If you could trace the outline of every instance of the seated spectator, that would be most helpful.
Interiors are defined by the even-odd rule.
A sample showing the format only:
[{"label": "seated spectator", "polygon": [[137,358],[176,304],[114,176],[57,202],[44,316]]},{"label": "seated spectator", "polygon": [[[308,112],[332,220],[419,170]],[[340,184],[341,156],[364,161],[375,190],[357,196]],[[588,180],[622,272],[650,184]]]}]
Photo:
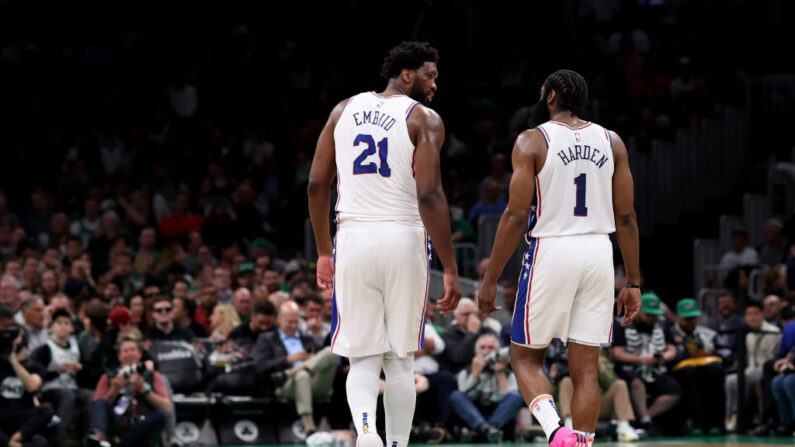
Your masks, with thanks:
[{"label": "seated spectator", "polygon": [[27,333],[28,343],[28,349],[30,353],[40,346],[44,345],[49,339],[49,334],[47,329],[44,324],[44,318],[45,304],[43,299],[37,295],[29,295],[22,301],[20,309],[24,323],[24,327]]},{"label": "seated spectator", "polygon": [[72,336],[73,328],[72,319],[66,310],[57,310],[53,315],[51,327],[52,333],[51,339],[31,353],[31,360],[45,368],[44,383],[41,388],[43,401],[50,402],[61,420],[59,427],[63,433],[69,430],[75,411],[88,413],[88,406],[91,401],[92,390],[79,388],[75,376],[82,370],[81,355],[76,337]]},{"label": "seated spectator", "polygon": [[21,299],[19,295],[21,287],[21,281],[12,275],[4,274],[0,280],[0,304],[4,304],[8,306],[15,315],[15,321],[20,324],[24,324],[21,314],[16,315],[19,310],[21,303]]},{"label": "seated spectator", "polygon": [[172,213],[159,220],[158,228],[162,237],[167,240],[178,240],[192,231],[200,231],[203,223],[203,217],[197,214],[190,213],[190,200],[188,195],[184,193],[177,194],[173,204]]},{"label": "seated spectator", "polygon": [[231,288],[231,284],[232,280],[230,271],[224,267],[218,266],[213,271],[213,284],[217,292],[218,300],[219,303],[229,303],[233,297],[234,292]]},{"label": "seated spectator", "polygon": [[[450,400],[451,393],[458,388],[457,381],[454,375],[449,371],[439,369],[439,364],[436,357],[446,350],[444,341],[433,325],[434,309],[430,304],[426,309],[426,315],[424,329],[424,338],[425,342],[423,348],[414,352],[414,367],[415,373],[421,376],[427,385],[421,394],[417,395],[416,411],[414,417],[414,425],[417,429],[415,434],[421,438],[441,440],[439,436],[443,439],[446,434],[445,426],[447,425],[452,410]],[[432,425],[430,429],[422,429],[428,424]]]},{"label": "seated spectator", "polygon": [[232,305],[236,311],[240,319],[245,322],[249,320],[252,304],[252,299],[251,292],[246,287],[240,287],[235,292],[231,301]]},{"label": "seated spectator", "polygon": [[725,396],[724,391],[725,375],[722,365],[722,358],[717,355],[715,343],[716,333],[710,329],[697,324],[697,320],[701,313],[694,299],[687,298],[679,301],[677,305],[678,322],[672,329],[674,343],[677,353],[672,374],[681,384],[683,400],[693,425],[692,434],[698,436],[708,432],[710,436],[723,434],[724,429],[724,418],[722,412],[725,407]]},{"label": "seated spectator", "polygon": [[780,312],[782,308],[782,302],[780,297],[775,295],[769,295],[764,298],[763,303],[763,314],[765,321],[774,325],[779,326],[780,320]]},{"label": "seated spectator", "polygon": [[[81,356],[81,364],[85,365],[92,357],[102,338],[103,333],[107,327],[108,323],[108,316],[110,309],[107,305],[96,297],[85,306],[83,322],[85,329],[78,336],[78,344]],[[86,380],[87,371],[83,368],[77,376],[79,386],[89,388],[97,383]]]},{"label": "seated spectator", "polygon": [[52,407],[48,404],[37,405],[35,396],[41,386],[44,373],[38,365],[27,358],[27,344],[24,339],[24,330],[13,321],[13,313],[8,306],[0,304],[0,326],[3,330],[0,336],[10,349],[8,353],[0,356],[0,385],[2,389],[0,396],[0,445],[7,445],[11,447],[20,447],[27,445],[48,446],[46,439],[42,436],[53,415]]},{"label": "seated spectator", "polygon": [[[509,423],[514,421],[518,412],[526,403],[519,392],[516,378],[508,368],[509,358],[499,357],[500,344],[495,334],[484,334],[477,338],[473,357],[470,365],[458,374],[458,389],[451,394],[450,399],[454,412],[465,421],[469,428],[476,431],[476,439],[493,443],[501,442],[503,435],[502,429]],[[484,416],[489,416],[487,421]]]},{"label": "seated spectator", "polygon": [[153,341],[185,341],[190,343],[193,340],[194,336],[190,329],[182,327],[175,319],[174,306],[169,296],[161,295],[154,299],[152,306],[152,316],[154,323],[146,332],[145,339]]},{"label": "seated spectator", "polygon": [[119,341],[118,350],[119,369],[111,373],[103,374],[94,391],[89,428],[89,441],[97,445],[111,437],[113,444],[125,446],[156,445],[172,408],[172,404],[165,381],[159,373],[148,370],[142,364],[143,352],[138,338],[130,336],[122,336]]},{"label": "seated spectator", "polygon": [[236,278],[238,287],[247,289],[250,291],[254,289],[255,277],[255,268],[254,263],[246,262],[239,265],[237,271],[237,276]]},{"label": "seated spectator", "polygon": [[241,321],[236,311],[232,305],[220,303],[215,306],[210,317],[210,332],[209,339],[216,342],[226,340],[230,332],[235,328],[240,325]]},{"label": "seated spectator", "polygon": [[301,419],[306,435],[311,435],[317,428],[314,421],[312,398],[329,397],[333,391],[333,384],[337,366],[338,356],[332,353],[329,347],[322,348],[315,346],[311,336],[301,333],[298,327],[300,316],[300,309],[296,303],[289,301],[282,304],[279,310],[277,321],[277,330],[264,332],[260,334],[250,357],[254,359],[256,373],[262,380],[269,380],[277,396],[286,399],[295,400],[296,410]]},{"label": "seated spectator", "polygon": [[[603,351],[600,351],[598,367],[598,381],[601,397],[598,420],[609,420],[614,419],[618,421],[616,431],[619,442],[629,442],[639,440],[639,435],[630,423],[634,421],[635,417],[630,398],[628,385],[625,381],[617,378],[615,371],[610,361]],[[572,378],[567,376],[562,378],[558,386],[558,402],[561,416],[566,422],[566,426],[572,429],[571,408],[571,401],[574,390]]]},{"label": "seated spectator", "polygon": [[111,309],[107,318],[107,326],[101,338],[99,343],[93,353],[83,365],[85,370],[88,383],[96,384],[102,374],[109,370],[118,367],[118,356],[116,350],[116,343],[120,335],[133,333],[138,330],[137,325],[140,319],[132,316],[129,309],[123,306],[119,306]]},{"label": "seated spectator", "polygon": [[773,379],[771,385],[771,391],[777,405],[779,417],[779,425],[776,430],[776,435],[789,437],[795,435],[795,347],[786,356],[778,360],[774,364],[773,369],[777,374]]},{"label": "seated spectator", "polygon": [[316,345],[323,346],[330,332],[331,325],[323,320],[322,314],[324,303],[322,296],[316,292],[312,292],[304,301],[303,306],[301,306],[303,317],[299,323],[299,328],[302,332],[310,334],[314,339]]},{"label": "seated spectator", "polygon": [[744,365],[744,383],[743,402],[739,404],[737,373],[733,373],[726,376],[725,388],[726,398],[726,429],[731,432],[735,430],[737,417],[738,405],[745,404],[752,391],[757,390],[759,405],[757,405],[758,415],[762,416],[761,391],[756,389],[760,387],[763,375],[763,366],[767,361],[777,358],[781,338],[780,329],[764,320],[761,305],[755,302],[750,302],[745,309],[745,319],[749,332],[745,337],[746,349],[746,358],[739,365]]},{"label": "seated spectator", "polygon": [[491,330],[482,325],[475,302],[471,298],[463,297],[460,301],[453,315],[454,322],[443,331],[442,336],[446,348],[439,360],[442,368],[450,371],[456,374],[466,367],[470,366],[475,353],[475,343],[480,335],[493,334]]},{"label": "seated spectator", "polygon": [[795,347],[795,305],[790,305],[783,308],[781,312],[782,336],[779,353],[779,357],[783,357]]},{"label": "seated spectator", "polygon": [[[624,327],[617,323],[614,327],[614,356],[617,374],[630,385],[630,391],[636,414],[640,419],[640,423],[646,431],[652,431],[651,419],[669,411],[678,402],[681,391],[680,385],[667,371],[666,363],[675,360],[677,352],[671,332],[658,318],[663,314],[659,297],[650,293],[642,295],[641,310],[635,320]],[[647,405],[647,398],[651,400],[651,406]]]},{"label": "seated spectator", "polygon": [[759,265],[760,261],[757,251],[753,248],[748,246],[748,239],[747,232],[743,230],[736,230],[732,232],[732,249],[726,252],[722,257],[720,263],[720,267],[723,272],[727,272],[737,267],[746,266],[752,266]]},{"label": "seated spectator", "polygon": [[208,334],[204,326],[194,320],[193,316],[195,315],[196,309],[196,305],[195,301],[188,298],[175,295],[172,300],[174,307],[175,322],[184,328],[189,330],[198,338],[205,338]]},{"label": "seated spectator", "polygon": [[763,233],[764,242],[757,247],[760,263],[771,267],[779,264],[785,262],[785,258],[789,248],[788,242],[783,236],[783,224],[781,220],[773,218],[766,221],[764,225],[764,235]]},{"label": "seated spectator", "polygon": [[493,181],[497,183],[499,190],[498,199],[502,201],[507,201],[508,197],[508,192],[512,175],[510,168],[508,157],[503,153],[497,153],[491,156],[491,174],[482,179],[479,186],[478,192],[482,196],[489,185]]},{"label": "seated spectator", "polygon": [[267,290],[268,294],[279,291],[283,280],[282,276],[278,270],[274,266],[269,266],[264,269],[262,276],[262,286]]},{"label": "seated spectator", "polygon": [[253,346],[262,332],[273,329],[276,319],[276,312],[275,308],[271,302],[267,300],[261,300],[254,308],[250,321],[242,323],[236,327],[229,333],[227,338],[235,341],[238,345],[245,346]]},{"label": "seated spectator", "polygon": [[500,186],[497,181],[492,180],[487,183],[481,196],[481,200],[475,203],[470,210],[468,217],[470,223],[476,228],[478,227],[478,220],[480,216],[499,216],[505,210],[507,203],[503,200],[499,200]]},{"label": "seated spectator", "polygon": [[718,314],[716,320],[710,327],[718,333],[716,343],[734,349],[738,338],[738,333],[745,323],[742,316],[736,313],[736,304],[735,299],[731,291],[727,290],[723,290],[717,298],[717,310]]}]

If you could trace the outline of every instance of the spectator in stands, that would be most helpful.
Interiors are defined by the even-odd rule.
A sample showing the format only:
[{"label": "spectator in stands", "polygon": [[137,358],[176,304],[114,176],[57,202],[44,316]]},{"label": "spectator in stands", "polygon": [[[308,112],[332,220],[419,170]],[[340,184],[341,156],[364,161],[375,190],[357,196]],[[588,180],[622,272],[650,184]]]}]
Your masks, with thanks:
[{"label": "spectator in stands", "polygon": [[179,278],[174,281],[172,289],[171,294],[174,298],[183,298],[188,299],[190,292],[190,284],[187,279]]},{"label": "spectator in stands", "polygon": [[95,232],[100,229],[101,223],[99,202],[90,196],[83,201],[83,213],[81,218],[73,222],[70,227],[70,233],[75,236],[79,237],[85,247],[88,245]]},{"label": "spectator in stands", "polygon": [[240,325],[241,321],[235,309],[232,305],[228,304],[219,303],[214,308],[210,318],[210,332],[209,339],[213,341],[219,341],[226,340],[230,332],[236,327]]},{"label": "spectator in stands", "polygon": [[231,303],[239,316],[240,320],[245,321],[249,320],[252,304],[252,299],[251,292],[246,287],[239,287],[234,293]]},{"label": "spectator in stands", "polygon": [[198,294],[198,305],[195,317],[196,321],[203,325],[208,331],[210,327],[209,317],[212,313],[214,308],[218,301],[218,296],[214,286],[211,285],[200,288]]},{"label": "spectator in stands", "polygon": [[190,213],[190,200],[188,195],[184,193],[178,193],[173,204],[172,213],[162,218],[159,222],[158,226],[161,237],[167,240],[178,240],[185,236],[192,231],[200,231],[203,223],[203,217],[199,215]]},{"label": "spectator in stands", "polygon": [[[519,391],[515,376],[508,368],[509,358],[499,355],[500,345],[497,336],[493,334],[484,334],[477,338],[473,357],[469,366],[458,374],[458,389],[450,395],[453,410],[465,421],[469,428],[475,430],[477,439],[491,443],[500,443],[503,436],[502,428],[515,419],[519,410],[525,403]],[[483,415],[489,416],[487,421]]]},{"label": "spectator in stands", "polygon": [[112,257],[112,265],[110,269],[99,278],[100,284],[106,284],[112,281],[120,286],[120,293],[125,296],[130,294],[139,289],[142,284],[134,270],[134,260],[132,252],[127,249],[120,249]]},{"label": "spectator in stands", "polygon": [[497,153],[491,156],[491,174],[482,179],[479,186],[478,192],[480,196],[484,195],[486,189],[491,181],[496,181],[499,190],[498,195],[498,199],[501,201],[507,202],[508,196],[508,191],[512,174],[509,167],[508,158],[504,153]]},{"label": "spectator in stands", "polygon": [[[61,431],[65,432],[71,428],[72,418],[76,411],[87,413],[93,390],[79,388],[75,377],[82,369],[81,356],[77,339],[72,334],[74,328],[71,317],[67,311],[60,309],[53,314],[53,320],[51,325],[52,335],[51,339],[31,353],[31,360],[42,366],[46,371],[40,391],[44,402],[50,402],[61,420],[59,427]],[[77,432],[82,434],[82,429]]]},{"label": "spectator in stands", "polygon": [[217,292],[219,303],[226,303],[230,302],[235,292],[231,288],[232,281],[230,272],[226,267],[218,266],[213,271],[213,284]]},{"label": "spectator in stands", "polygon": [[19,296],[19,292],[21,288],[21,281],[12,275],[4,274],[0,280],[0,304],[6,304],[14,313],[18,312],[21,304],[21,300]]},{"label": "spectator in stands", "polygon": [[725,390],[726,394],[726,429],[732,433],[736,427],[738,405],[745,405],[747,398],[751,396],[753,391],[756,391],[757,399],[759,403],[756,407],[760,416],[762,415],[761,390],[758,390],[763,376],[763,365],[770,360],[777,358],[781,339],[781,332],[779,328],[763,319],[762,306],[756,302],[749,302],[745,308],[745,319],[749,332],[745,337],[746,349],[746,358],[739,364],[744,366],[744,377],[745,383],[743,395],[745,399],[739,403],[737,373],[733,373],[726,376]]},{"label": "spectator in stands", "polygon": [[254,289],[255,271],[255,267],[253,263],[249,262],[246,262],[239,265],[237,271],[237,286],[240,288],[245,288],[251,291]]},{"label": "spectator in stands", "polygon": [[118,346],[119,369],[101,376],[94,392],[89,428],[89,441],[98,446],[101,441],[107,441],[109,435],[116,445],[127,446],[151,445],[159,440],[161,433],[172,410],[172,404],[165,381],[159,373],[148,370],[142,366],[143,351],[138,338],[129,335],[121,337]]},{"label": "spectator in stands", "polygon": [[771,388],[772,394],[777,405],[779,416],[779,425],[776,430],[776,434],[780,436],[795,436],[795,347],[787,355],[776,361],[773,366],[774,371],[778,374],[772,379]]},{"label": "spectator in stands", "polygon": [[301,333],[298,327],[300,316],[300,309],[296,303],[289,301],[282,304],[278,311],[277,330],[260,333],[251,355],[255,362],[256,373],[264,380],[270,380],[277,396],[295,400],[297,414],[301,417],[305,433],[310,436],[317,428],[314,421],[312,399],[320,397],[329,397],[333,390],[333,383],[339,357],[332,353],[329,347],[321,348],[315,345],[311,336]]},{"label": "spectator in stands", "polygon": [[672,374],[679,382],[682,388],[682,400],[688,412],[688,416],[693,425],[692,435],[720,435],[724,430],[725,389],[725,373],[721,364],[723,360],[717,353],[718,348],[715,344],[716,332],[697,323],[698,318],[701,314],[696,301],[690,298],[684,298],[677,303],[678,322],[672,329],[674,345],[677,351]]},{"label": "spectator in stands", "polygon": [[88,360],[83,366],[86,373],[86,380],[90,383],[96,384],[102,374],[111,369],[118,367],[118,358],[116,350],[117,341],[120,336],[133,333],[139,330],[137,326],[141,319],[133,316],[128,308],[124,306],[118,306],[110,310],[107,319],[107,325],[98,345]]},{"label": "spectator in stands", "polygon": [[736,313],[736,304],[735,299],[731,291],[727,290],[722,290],[718,296],[716,305],[718,314],[715,321],[710,328],[717,332],[716,344],[723,346],[735,349],[738,331],[744,326],[745,322],[742,316]]},{"label": "spectator in stands", "polygon": [[[629,384],[633,403],[636,414],[640,419],[640,423],[648,432],[651,428],[651,420],[671,409],[678,402],[681,391],[680,385],[667,371],[666,363],[675,360],[677,353],[672,333],[659,319],[663,312],[658,295],[648,293],[642,295],[641,311],[636,319],[625,327],[617,324],[614,327],[614,355],[617,375]],[[651,406],[647,406],[647,395],[651,400]]]},{"label": "spectator in stands", "polygon": [[[82,320],[85,329],[78,336],[78,344],[81,355],[81,364],[85,364],[90,361],[94,353],[102,338],[103,333],[107,327],[108,316],[110,309],[107,305],[97,298],[89,301],[84,310],[84,316]],[[87,375],[83,368],[78,375],[78,385],[82,387],[89,387],[95,385],[85,380]]]},{"label": "spectator in stands", "polygon": [[739,306],[744,307],[747,302],[754,299],[748,294],[749,284],[749,275],[751,267],[743,266],[745,267],[736,267],[728,271],[722,285],[734,294],[735,298],[735,301]]},{"label": "spectator in stands", "polygon": [[273,267],[268,267],[263,271],[262,284],[267,290],[268,294],[275,292],[279,290],[283,280],[281,275],[277,269]]},{"label": "spectator in stands", "polygon": [[50,338],[48,331],[44,324],[44,316],[45,304],[43,299],[37,295],[30,295],[22,301],[20,311],[24,320],[24,326],[27,333],[28,343],[27,347],[29,352],[33,352],[37,348],[45,344]]},{"label": "spectator in stands", "polygon": [[[604,351],[600,351],[598,366],[598,380],[601,396],[600,407],[597,420],[610,420],[615,418],[617,421],[616,432],[619,442],[629,442],[639,440],[639,435],[630,423],[634,421],[635,417],[627,383],[623,380],[617,378],[614,368]],[[558,385],[558,402],[561,416],[566,422],[566,426],[572,428],[573,422],[571,418],[571,401],[574,391],[572,379],[567,375],[561,379]]]},{"label": "spectator in stands", "polygon": [[304,300],[303,306],[301,306],[303,317],[299,323],[299,330],[312,336],[316,345],[323,346],[330,332],[331,324],[324,321],[322,314],[324,303],[322,296],[317,292],[311,292]]},{"label": "spectator in stands", "polygon": [[782,302],[780,297],[775,295],[769,295],[764,298],[763,303],[763,315],[766,322],[779,326],[780,318],[780,312],[782,308]]},{"label": "spectator in stands", "polygon": [[194,316],[196,311],[196,305],[195,301],[187,298],[175,295],[172,301],[174,307],[175,323],[179,324],[180,326],[189,330],[198,338],[203,338],[207,337],[207,330],[201,324],[194,320]]},{"label": "spectator in stands", "polygon": [[54,270],[48,269],[43,272],[41,276],[41,284],[38,290],[38,294],[47,302],[49,302],[49,299],[57,294],[60,290],[58,282],[58,275]]},{"label": "spectator in stands", "polygon": [[145,335],[145,340],[158,341],[182,341],[191,342],[195,336],[190,329],[181,326],[179,322],[175,321],[175,314],[173,302],[169,296],[161,295],[154,299],[152,306],[152,318],[155,324],[150,326]]},{"label": "spectator in stands", "polygon": [[[444,341],[432,323],[433,315],[433,308],[430,304],[426,309],[426,315],[424,329],[424,347],[414,352],[414,367],[415,373],[421,375],[428,383],[427,389],[417,396],[417,405],[414,420],[414,424],[417,428],[417,435],[442,440],[446,433],[446,426],[452,411],[450,400],[451,393],[458,388],[456,377],[450,371],[440,370],[437,358],[445,349]],[[423,429],[426,423],[431,424],[432,428],[425,430]]]},{"label": "spectator in stands", "polygon": [[444,353],[439,359],[442,367],[456,374],[463,369],[471,364],[475,351],[475,344],[479,336],[486,334],[494,334],[491,330],[483,326],[475,302],[470,298],[464,297],[460,301],[453,315],[454,322],[441,334],[446,347]]},{"label": "spectator in stands", "polygon": [[759,256],[755,249],[748,246],[748,238],[746,230],[736,230],[732,232],[732,249],[723,255],[720,262],[720,267],[723,272],[727,272],[735,267],[748,266],[754,266],[760,264]]},{"label": "spectator in stands", "polygon": [[469,212],[468,219],[471,224],[476,228],[478,227],[478,220],[480,216],[500,216],[507,206],[507,202],[499,199],[500,190],[500,186],[497,181],[491,180],[486,185],[481,196],[481,199],[473,205]]},{"label": "spectator in stands", "polygon": [[229,334],[227,338],[235,341],[238,345],[245,346],[253,346],[262,332],[275,328],[276,316],[276,311],[274,306],[269,300],[262,300],[254,306],[250,320],[242,323],[233,329]]},{"label": "spectator in stands", "polygon": [[39,365],[29,360],[23,330],[13,321],[13,313],[9,307],[0,303],[0,327],[9,332],[1,336],[9,337],[16,333],[12,340],[5,339],[4,342],[12,342],[9,354],[0,356],[0,382],[2,389],[0,396],[0,445],[7,445],[11,447],[21,447],[25,445],[44,447],[48,445],[42,435],[53,415],[52,407],[48,404],[37,405],[35,396],[41,386],[44,373]]},{"label": "spectator in stands", "polygon": [[757,250],[759,255],[760,264],[772,267],[786,261],[786,256],[789,249],[789,245],[783,234],[783,224],[781,220],[773,218],[766,221],[764,225],[764,242],[758,246]]}]

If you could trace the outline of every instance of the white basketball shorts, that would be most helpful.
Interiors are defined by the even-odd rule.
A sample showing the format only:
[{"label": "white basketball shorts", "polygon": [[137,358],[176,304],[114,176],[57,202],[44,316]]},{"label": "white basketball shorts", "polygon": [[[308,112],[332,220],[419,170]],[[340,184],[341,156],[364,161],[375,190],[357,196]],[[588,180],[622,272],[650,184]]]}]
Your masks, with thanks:
[{"label": "white basketball shorts", "polygon": [[424,320],[430,275],[431,244],[422,225],[390,222],[357,222],[345,221],[339,225],[335,240],[334,264],[335,268],[332,321],[331,326],[331,348],[333,353],[348,357],[359,357],[391,352],[403,357],[424,347]]},{"label": "white basketball shorts", "polygon": [[607,234],[533,238],[523,258],[523,267],[520,274],[512,324],[511,343],[538,349],[547,347],[553,338],[594,346],[611,342],[612,336],[614,294],[614,273],[612,245]]}]

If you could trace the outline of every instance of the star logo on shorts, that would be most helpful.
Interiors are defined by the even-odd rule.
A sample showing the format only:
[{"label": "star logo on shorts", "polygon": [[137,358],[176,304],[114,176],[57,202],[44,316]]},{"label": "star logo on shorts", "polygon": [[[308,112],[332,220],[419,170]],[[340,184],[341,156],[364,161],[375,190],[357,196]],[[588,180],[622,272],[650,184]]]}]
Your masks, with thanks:
[{"label": "star logo on shorts", "polygon": [[528,254],[530,253],[525,253],[524,255],[524,259],[527,260],[528,260],[530,255]]},{"label": "star logo on shorts", "polygon": [[523,278],[526,279],[528,278],[528,274],[526,271],[523,275]]}]

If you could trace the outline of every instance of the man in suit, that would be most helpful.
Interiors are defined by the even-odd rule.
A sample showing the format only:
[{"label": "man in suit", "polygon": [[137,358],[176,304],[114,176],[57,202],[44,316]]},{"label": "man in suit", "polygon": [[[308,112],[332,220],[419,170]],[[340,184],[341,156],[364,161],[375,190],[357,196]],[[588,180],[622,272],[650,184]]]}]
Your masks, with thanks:
[{"label": "man in suit", "polygon": [[316,431],[312,405],[313,398],[331,396],[333,383],[339,357],[331,352],[329,347],[316,346],[311,335],[299,332],[300,308],[294,301],[287,301],[280,305],[277,320],[277,330],[260,333],[252,353],[256,372],[262,378],[270,378],[276,397],[295,400],[297,414],[301,417],[307,436]]}]

